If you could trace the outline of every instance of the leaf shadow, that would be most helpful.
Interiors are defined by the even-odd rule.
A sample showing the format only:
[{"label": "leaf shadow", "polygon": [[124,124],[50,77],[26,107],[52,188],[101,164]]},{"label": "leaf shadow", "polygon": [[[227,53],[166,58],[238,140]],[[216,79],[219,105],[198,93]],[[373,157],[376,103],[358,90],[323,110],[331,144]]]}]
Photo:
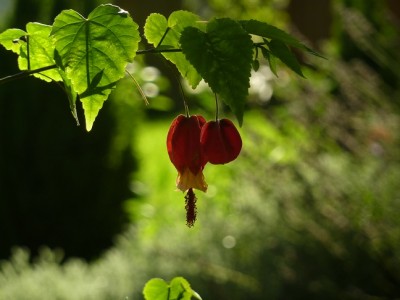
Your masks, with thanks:
[{"label": "leaf shadow", "polygon": [[83,98],[91,96],[97,94],[102,95],[106,95],[103,93],[106,89],[107,90],[113,89],[116,85],[116,81],[110,83],[102,86],[99,86],[99,85],[104,74],[104,70],[101,70],[95,75],[91,81],[89,86],[88,87],[84,92],[80,94],[80,98]]}]

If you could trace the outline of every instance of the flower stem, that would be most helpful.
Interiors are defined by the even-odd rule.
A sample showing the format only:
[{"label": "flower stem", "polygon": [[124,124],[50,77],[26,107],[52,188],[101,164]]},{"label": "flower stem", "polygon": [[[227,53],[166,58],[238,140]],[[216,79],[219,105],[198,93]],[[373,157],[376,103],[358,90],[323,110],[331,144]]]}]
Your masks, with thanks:
[{"label": "flower stem", "polygon": [[216,93],[214,93],[215,97],[216,111],[215,117],[215,121],[218,122],[219,118],[219,105],[218,98]]},{"label": "flower stem", "polygon": [[[172,73],[173,74],[179,86],[179,87],[181,94],[184,107],[186,117],[190,117],[189,107],[188,107],[185,95],[182,84],[180,80],[180,78],[176,73],[174,69]],[[167,66],[171,67],[170,65]]]},{"label": "flower stem", "polygon": [[182,85],[178,77],[178,82],[182,96],[184,106],[186,117],[190,117],[189,107],[188,107],[187,103],[183,89]]}]

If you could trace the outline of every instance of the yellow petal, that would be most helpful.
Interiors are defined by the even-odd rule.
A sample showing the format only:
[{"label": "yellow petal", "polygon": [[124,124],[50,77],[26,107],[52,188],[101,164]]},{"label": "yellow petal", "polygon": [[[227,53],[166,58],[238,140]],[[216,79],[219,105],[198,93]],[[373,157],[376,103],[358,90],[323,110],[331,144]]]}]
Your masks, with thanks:
[{"label": "yellow petal", "polygon": [[192,173],[189,168],[185,168],[183,172],[178,174],[178,177],[176,182],[177,188],[184,192],[190,188],[192,188],[200,190],[204,192],[208,191],[207,190],[207,186],[208,186],[206,182],[203,174],[202,171],[201,171],[196,174]]}]

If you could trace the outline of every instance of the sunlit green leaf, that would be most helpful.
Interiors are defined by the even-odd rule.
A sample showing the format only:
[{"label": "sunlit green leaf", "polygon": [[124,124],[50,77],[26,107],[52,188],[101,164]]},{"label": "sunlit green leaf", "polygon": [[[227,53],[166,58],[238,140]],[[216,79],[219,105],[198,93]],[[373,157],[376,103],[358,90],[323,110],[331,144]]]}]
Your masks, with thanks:
[{"label": "sunlit green leaf", "polygon": [[169,286],[163,279],[157,278],[153,278],[147,282],[144,288],[143,292],[145,300],[169,300]]},{"label": "sunlit green leaf", "polygon": [[193,65],[215,93],[219,94],[224,102],[229,106],[236,116],[240,124],[242,123],[246,99],[248,92],[253,56],[253,43],[248,33],[244,30],[240,24],[230,19],[214,19],[207,24],[206,33],[197,28],[189,27],[184,30],[180,40],[183,51],[187,58]]},{"label": "sunlit green leaf", "polygon": [[[159,44],[164,34],[168,27],[168,22],[166,18],[162,14],[156,13],[152,13],[147,17],[144,28],[144,34],[148,42],[152,44],[156,47],[160,45]],[[173,33],[166,39],[164,37],[164,45],[169,44],[173,44],[177,42],[172,38]]]},{"label": "sunlit green leaf", "polygon": [[278,58],[291,69],[299,75],[303,77],[304,77],[303,73],[302,73],[300,65],[296,57],[284,43],[278,40],[271,40],[268,44],[270,50],[272,54]]},{"label": "sunlit green leaf", "polygon": [[20,40],[20,38],[27,35],[27,33],[20,29],[11,28],[13,29],[8,29],[1,33],[0,36],[0,44],[4,46],[7,50],[11,50],[15,53],[19,54],[20,48],[22,44],[22,40]]},{"label": "sunlit green leaf", "polygon": [[199,16],[187,11],[179,10],[181,11],[175,11],[169,16],[168,21],[168,26],[176,32],[179,33],[178,40],[179,43],[179,39],[182,32],[186,27],[190,26],[198,28],[204,31],[206,27],[206,23],[201,21]]},{"label": "sunlit green leaf", "polygon": [[[53,65],[55,64],[54,55],[54,46],[50,37],[49,36],[52,28],[51,26],[38,23],[27,23],[26,29],[28,34],[26,37],[26,41],[21,45],[19,58],[18,59],[18,63],[20,70],[31,70]],[[59,69],[52,69],[50,70],[34,74],[32,75],[48,82],[55,81],[61,81],[62,79],[58,70]],[[28,55],[28,46],[29,48],[29,58]]]},{"label": "sunlit green leaf", "polygon": [[162,279],[158,278],[154,278],[148,281],[145,286],[143,292],[145,300],[189,300],[193,297],[197,299],[201,300],[201,298],[196,292],[191,289],[190,285],[186,279],[182,277],[174,277],[169,284]]},{"label": "sunlit green leaf", "polygon": [[77,123],[77,125],[79,125],[79,121],[76,108],[77,93],[73,90],[70,79],[69,78],[65,76],[65,72],[61,70],[60,69],[60,74],[63,80],[64,85],[64,89],[68,97],[70,109],[73,116]]},{"label": "sunlit green leaf", "polygon": [[187,280],[182,277],[175,277],[170,283],[170,299],[185,300],[190,300],[192,296],[192,291],[190,285],[187,281]]},{"label": "sunlit green leaf", "polygon": [[[182,32],[185,27],[198,25],[199,17],[192,13],[185,11],[175,11],[169,16],[168,21],[162,14],[153,13],[147,18],[144,29],[145,35],[148,41],[156,47],[167,49],[180,49],[181,46],[179,40]],[[170,53],[164,52],[162,55],[176,65],[177,68],[183,77],[187,79],[190,85],[194,88],[198,85],[201,80],[201,76],[197,72],[195,68],[190,64],[182,53]]]},{"label": "sunlit green leaf", "polygon": [[[19,54],[18,60],[19,70],[31,70],[40,68],[50,66],[55,64],[54,58],[54,47],[51,39],[49,35],[51,31],[51,26],[38,23],[27,23],[26,28],[26,32],[19,29],[11,29],[7,30],[0,35],[0,42],[5,48]],[[32,75],[48,82],[53,80],[58,81],[62,80],[57,69],[53,69]],[[28,49],[29,51],[29,59],[28,56]]]},{"label": "sunlit green leaf", "polygon": [[79,94],[85,112],[86,128],[89,132],[96,117],[104,102],[108,97],[118,80],[124,76],[126,64],[134,59],[140,39],[137,25],[132,19],[127,12],[114,5],[101,5],[92,11],[86,19],[74,10],[65,10],[56,17],[51,34],[54,38],[56,51],[59,57],[58,64],[64,70],[66,75],[71,81],[73,89]]}]

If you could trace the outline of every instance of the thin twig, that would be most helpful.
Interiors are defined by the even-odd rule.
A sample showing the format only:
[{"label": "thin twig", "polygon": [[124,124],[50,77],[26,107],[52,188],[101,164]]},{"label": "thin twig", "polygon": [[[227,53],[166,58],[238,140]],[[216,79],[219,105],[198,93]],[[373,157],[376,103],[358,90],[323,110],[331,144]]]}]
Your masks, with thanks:
[{"label": "thin twig", "polygon": [[33,74],[43,72],[48,70],[57,68],[57,65],[54,64],[54,65],[47,66],[33,70],[25,71],[1,78],[0,79],[0,85],[3,84],[10,82],[14,80],[21,79],[29,76]]},{"label": "thin twig", "polygon": [[182,49],[173,48],[169,49],[165,49],[149,48],[151,49],[138,50],[136,53],[136,55],[147,54],[159,53],[168,52],[182,52]]}]

